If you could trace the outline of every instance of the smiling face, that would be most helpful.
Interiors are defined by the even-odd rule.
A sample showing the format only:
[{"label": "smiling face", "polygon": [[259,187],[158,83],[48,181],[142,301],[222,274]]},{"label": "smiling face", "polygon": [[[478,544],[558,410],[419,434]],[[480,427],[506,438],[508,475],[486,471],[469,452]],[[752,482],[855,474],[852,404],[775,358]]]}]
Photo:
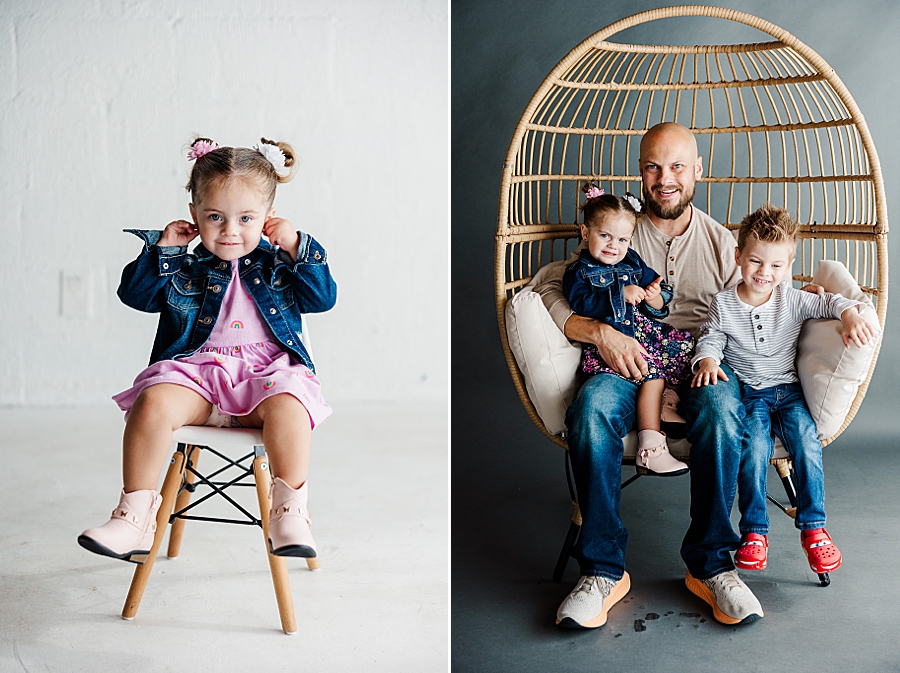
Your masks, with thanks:
[{"label": "smiling face", "polygon": [[683,214],[694,197],[696,180],[702,175],[702,161],[698,155],[696,141],[688,129],[678,124],[668,123],[657,125],[643,137],[640,147],[640,167],[644,201],[651,215],[664,220],[677,220]]},{"label": "smiling face", "polygon": [[196,203],[190,204],[190,211],[194,222],[198,227],[201,240],[204,246],[217,257],[225,261],[235,260],[250,253],[260,244],[264,222],[274,215],[274,209],[270,207],[267,196],[251,181],[236,178],[208,185]]},{"label": "smiling face", "polygon": [[598,218],[589,226],[582,224],[581,229],[582,238],[587,241],[590,253],[597,260],[603,263],[612,265],[621,261],[627,253],[632,237],[635,225],[634,217],[619,213],[614,214],[610,213]]},{"label": "smiling face", "polygon": [[743,282],[737,289],[740,299],[749,305],[758,306],[768,301],[775,286],[782,282],[790,269],[794,258],[795,242],[764,242],[754,239],[746,241],[743,250],[737,249],[734,256],[740,269]]}]

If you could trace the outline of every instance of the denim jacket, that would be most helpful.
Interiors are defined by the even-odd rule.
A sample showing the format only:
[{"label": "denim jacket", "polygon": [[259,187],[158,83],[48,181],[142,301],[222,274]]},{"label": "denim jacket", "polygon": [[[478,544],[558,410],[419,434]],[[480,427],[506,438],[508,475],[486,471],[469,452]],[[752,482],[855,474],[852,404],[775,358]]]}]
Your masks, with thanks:
[{"label": "denim jacket", "polygon": [[[625,302],[623,289],[629,285],[638,285],[643,288],[661,276],[648,266],[633,249],[629,249],[624,258],[615,265],[604,264],[596,260],[585,247],[580,253],[579,257],[567,267],[563,277],[563,290],[573,311],[579,315],[599,320],[612,326],[618,331],[630,337],[635,337],[634,318],[634,306]],[[641,310],[650,317],[657,319],[665,318],[669,312],[667,306],[672,301],[673,293],[672,286],[662,281],[660,295],[663,299],[663,308],[658,310],[644,302],[640,303]]]},{"label": "denim jacket", "polygon": [[[191,355],[202,347],[214,328],[224,296],[232,278],[232,264],[213,255],[201,243],[189,254],[186,246],[156,246],[162,231],[125,229],[145,241],[140,256],[124,268],[117,294],[125,305],[144,312],[161,314],[149,363]],[[335,305],[337,289],[327,263],[325,250],[307,233],[299,232],[300,240],[296,263],[285,250],[278,250],[263,239],[257,248],[239,260],[239,276],[264,320],[281,346],[314,372],[314,366],[300,339],[302,314],[327,311]]]}]

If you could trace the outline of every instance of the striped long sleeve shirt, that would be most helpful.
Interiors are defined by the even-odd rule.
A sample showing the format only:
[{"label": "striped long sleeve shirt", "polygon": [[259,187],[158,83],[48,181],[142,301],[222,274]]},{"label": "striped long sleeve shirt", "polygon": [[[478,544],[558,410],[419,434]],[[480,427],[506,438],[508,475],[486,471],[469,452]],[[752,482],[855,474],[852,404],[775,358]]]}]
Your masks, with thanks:
[{"label": "striped long sleeve shirt", "polygon": [[817,295],[792,288],[788,279],[774,288],[769,301],[757,307],[750,306],[739,299],[736,285],[715,295],[711,303],[707,320],[702,326],[692,362],[692,370],[696,372],[698,361],[711,356],[719,365],[723,362],[732,368],[741,382],[755,389],[759,389],[798,381],[795,365],[798,335],[804,321],[811,318],[826,318],[839,319],[843,311],[858,306],[861,311],[865,305],[837,294],[826,293]]}]

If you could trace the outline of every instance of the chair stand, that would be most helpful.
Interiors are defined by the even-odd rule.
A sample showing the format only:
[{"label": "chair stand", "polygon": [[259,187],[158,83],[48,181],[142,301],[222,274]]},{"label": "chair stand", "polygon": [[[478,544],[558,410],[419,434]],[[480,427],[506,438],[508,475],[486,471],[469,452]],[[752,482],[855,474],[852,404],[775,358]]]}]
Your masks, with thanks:
[{"label": "chair stand", "polygon": [[[161,491],[162,503],[157,515],[157,529],[150,552],[142,564],[136,568],[122,613],[124,619],[133,619],[137,613],[168,523],[172,523],[167,556],[174,559],[179,554],[185,523],[187,519],[261,526],[283,631],[290,635],[296,634],[297,628],[285,557],[275,556],[268,552],[268,535],[271,477],[264,446],[255,444],[253,452],[234,460],[207,446],[179,443],[170,463]],[[222,496],[245,515],[245,519],[224,519],[187,515],[187,511],[216,495]],[[260,514],[258,519],[223,491],[233,486],[255,486]],[[226,462],[226,466],[206,476],[198,472],[199,454],[202,449],[210,451]],[[241,470],[240,476],[224,482],[211,481],[217,476],[232,467]],[[191,503],[191,495],[199,485],[210,487],[211,492]],[[311,571],[319,568],[319,558],[308,558],[307,563]],[[252,464],[249,468],[242,461],[253,458]],[[242,480],[252,476],[254,484]]]},{"label": "chair stand", "polygon": [[[560,581],[570,558],[570,553],[576,542],[581,528],[582,519],[571,477],[569,452],[565,451],[565,458],[566,478],[574,511],[570,525],[552,575],[554,581]],[[769,462],[775,466],[784,487],[791,506],[788,508],[767,494],[767,499],[778,507],[791,518],[796,518],[796,476],[790,460],[785,458],[775,458]],[[830,583],[830,577],[828,573],[817,573],[820,586],[827,587]],[[621,490],[638,479],[642,475],[636,474],[622,483]]]}]

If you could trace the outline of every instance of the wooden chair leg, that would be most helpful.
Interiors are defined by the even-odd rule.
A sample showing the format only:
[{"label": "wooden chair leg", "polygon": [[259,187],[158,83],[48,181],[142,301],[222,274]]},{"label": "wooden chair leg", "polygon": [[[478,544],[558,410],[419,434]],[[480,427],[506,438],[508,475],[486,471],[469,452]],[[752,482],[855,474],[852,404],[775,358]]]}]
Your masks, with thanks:
[{"label": "wooden chair leg", "polygon": [[[167,556],[173,559],[177,557],[180,551],[186,519],[176,518],[172,523],[169,538]],[[179,493],[174,508],[175,512],[181,511],[190,504],[192,493],[190,488],[185,487]],[[201,450],[199,446],[187,445],[187,465],[196,469],[199,462]],[[188,486],[192,486],[195,480],[195,474],[186,469],[184,476],[184,483]]]},{"label": "wooden chair leg", "polygon": [[144,563],[136,568],[122,613],[123,619],[133,619],[138,610],[158,552],[165,534],[165,529],[174,506],[179,487],[182,481],[185,462],[185,454],[181,451],[175,451],[162,487],[162,502],[157,515],[157,528],[150,553]]},{"label": "wooden chair leg", "polygon": [[272,555],[268,549],[268,534],[270,502],[270,490],[271,476],[267,458],[262,447],[256,447],[256,456],[253,462],[253,470],[258,498],[265,546],[271,572],[283,630],[286,634],[293,635],[297,630],[292,596],[285,558]]}]

